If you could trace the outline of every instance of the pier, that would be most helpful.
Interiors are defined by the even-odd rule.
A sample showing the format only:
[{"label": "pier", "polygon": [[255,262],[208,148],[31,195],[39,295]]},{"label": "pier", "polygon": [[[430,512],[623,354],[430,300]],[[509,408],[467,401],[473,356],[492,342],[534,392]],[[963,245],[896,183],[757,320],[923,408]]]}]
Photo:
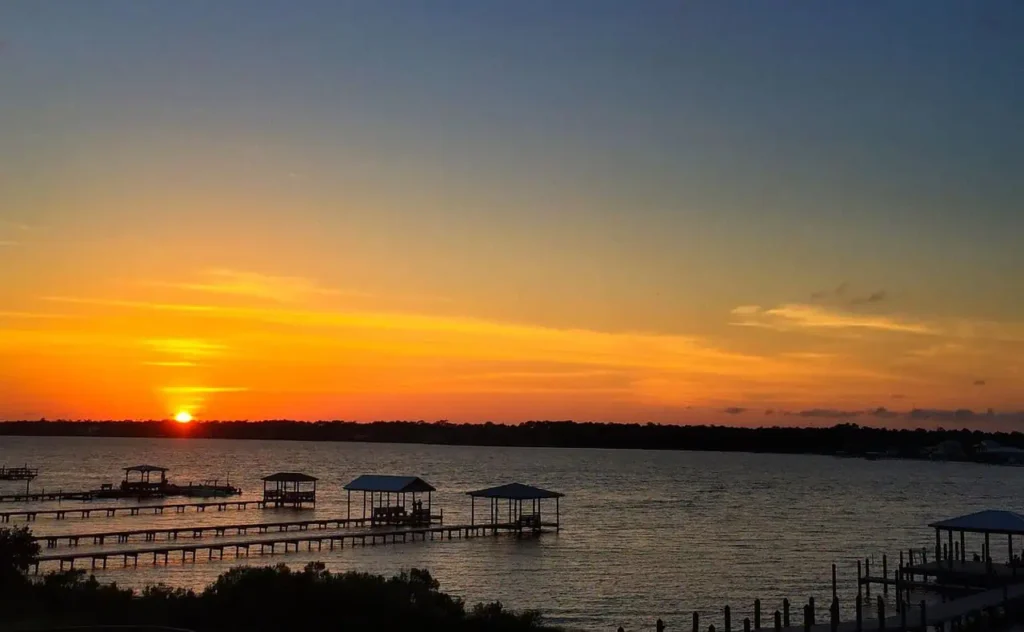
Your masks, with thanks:
[{"label": "pier", "polygon": [[105,517],[114,517],[119,514],[126,514],[131,516],[149,514],[161,514],[173,509],[174,513],[184,513],[190,509],[194,509],[198,512],[203,512],[212,507],[218,511],[224,511],[229,509],[244,510],[251,508],[265,509],[267,505],[266,501],[260,500],[253,500],[241,501],[236,500],[222,501],[150,505],[132,505],[51,509],[27,510],[0,512],[0,523],[9,523],[14,518],[23,518],[27,521],[34,521],[41,517],[51,517],[57,520],[62,520],[70,517],[89,518],[94,514]]},{"label": "pier", "polygon": [[11,481],[30,481],[37,477],[39,472],[38,468],[31,468],[26,465],[21,467],[13,467],[0,466],[0,480]]},{"label": "pier", "polygon": [[200,525],[113,531],[36,536],[35,541],[45,543],[46,548],[57,548],[63,541],[69,546],[79,546],[83,541],[98,545],[105,544],[107,540],[115,540],[119,543],[126,543],[134,537],[142,536],[145,541],[150,542],[158,540],[160,536],[166,536],[166,540],[176,540],[180,537],[201,538],[210,533],[217,537],[229,535],[247,535],[250,530],[259,533],[266,533],[275,529],[279,532],[287,532],[293,529],[301,531],[313,529],[323,530],[346,528],[352,526],[365,526],[368,520],[357,518],[331,518],[324,519],[219,525]]},{"label": "pier", "polygon": [[67,492],[59,490],[55,492],[44,492],[46,491],[18,494],[0,495],[0,503],[39,502],[56,501],[56,502],[76,500],[79,501],[86,501],[91,500],[95,497],[93,491],[71,491]]},{"label": "pier", "polygon": [[[126,568],[130,562],[136,567],[140,557],[152,556],[153,565],[160,562],[169,563],[171,554],[180,554],[182,562],[190,561],[195,562],[200,551],[207,551],[207,559],[222,559],[226,550],[239,557],[243,551],[247,557],[254,549],[261,554],[277,552],[278,547],[283,547],[285,553],[300,551],[301,545],[305,544],[308,551],[322,551],[326,542],[328,549],[343,548],[347,540],[349,546],[362,545],[392,544],[439,539],[465,539],[488,535],[496,536],[502,533],[523,534],[522,526],[517,524],[463,524],[455,525],[384,530],[376,529],[345,533],[307,533],[300,535],[288,535],[283,533],[258,539],[244,540],[222,540],[197,543],[177,543],[164,546],[120,549],[74,553],[39,555],[33,568],[38,574],[41,563],[57,562],[61,571],[66,566],[73,569],[77,561],[89,560],[92,568],[106,568],[110,559],[121,560]],[[554,527],[553,523],[545,526]]]}]

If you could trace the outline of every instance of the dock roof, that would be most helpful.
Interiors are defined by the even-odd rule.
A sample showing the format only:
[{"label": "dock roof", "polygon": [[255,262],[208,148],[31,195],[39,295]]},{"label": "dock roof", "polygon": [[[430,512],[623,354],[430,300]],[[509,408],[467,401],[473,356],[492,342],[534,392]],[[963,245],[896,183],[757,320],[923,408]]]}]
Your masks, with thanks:
[{"label": "dock roof", "polygon": [[269,482],[313,482],[318,480],[317,478],[303,473],[289,472],[279,472],[265,477],[261,480]]},{"label": "dock roof", "polygon": [[434,487],[419,477],[409,476],[374,475],[362,475],[343,487],[350,491],[402,493],[428,492],[437,491]]},{"label": "dock roof", "polygon": [[142,464],[140,465],[132,466],[123,468],[125,472],[167,472],[169,468],[153,465]]},{"label": "dock roof", "polygon": [[519,483],[512,483],[504,485],[476,491],[467,492],[469,496],[478,497],[518,500],[527,500],[551,498],[559,498],[564,496],[563,494]]},{"label": "dock roof", "polygon": [[986,510],[933,523],[928,526],[934,528],[955,531],[978,533],[993,533],[1015,535],[1024,533],[1024,515],[1014,512],[1002,510]]}]

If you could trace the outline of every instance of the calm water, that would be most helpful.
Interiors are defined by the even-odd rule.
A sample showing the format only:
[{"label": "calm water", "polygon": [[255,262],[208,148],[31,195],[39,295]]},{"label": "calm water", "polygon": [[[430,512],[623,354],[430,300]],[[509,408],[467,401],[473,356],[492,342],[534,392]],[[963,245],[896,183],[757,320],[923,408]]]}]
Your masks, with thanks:
[{"label": "calm water", "polygon": [[[734,622],[751,615],[753,599],[761,597],[766,613],[780,606],[784,597],[803,602],[812,595],[820,605],[830,598],[831,563],[839,563],[841,599],[845,609],[854,596],[857,558],[932,544],[934,536],[923,526],[932,520],[986,508],[1022,509],[1017,499],[1024,484],[1024,468],[999,468],[968,464],[842,459],[828,457],[705,453],[324,443],[0,437],[0,464],[38,466],[42,472],[32,488],[89,488],[120,480],[120,467],[141,463],[166,465],[174,482],[226,477],[255,498],[263,475],[282,470],[307,472],[319,477],[318,506],[300,516],[342,517],[346,511],[342,485],[363,472],[420,475],[436,486],[435,505],[443,506],[446,523],[469,522],[469,500],[464,491],[517,480],[563,492],[562,533],[521,540],[508,537],[416,543],[215,561],[154,567],[140,562],[139,569],[110,569],[97,577],[135,586],[158,582],[201,588],[233,564],[285,562],[297,568],[312,560],[324,561],[331,570],[357,570],[388,574],[413,567],[428,568],[447,591],[471,602],[498,600],[513,608],[539,608],[551,621],[580,630],[651,629],[659,616],[673,629],[689,629],[692,610],[702,611],[707,623],[721,624],[721,606],[732,605]],[[58,521],[43,518],[31,526],[39,534],[200,523],[205,524],[270,521],[297,517],[294,510],[250,510]],[[5,493],[20,490],[24,484],[0,483]]]}]

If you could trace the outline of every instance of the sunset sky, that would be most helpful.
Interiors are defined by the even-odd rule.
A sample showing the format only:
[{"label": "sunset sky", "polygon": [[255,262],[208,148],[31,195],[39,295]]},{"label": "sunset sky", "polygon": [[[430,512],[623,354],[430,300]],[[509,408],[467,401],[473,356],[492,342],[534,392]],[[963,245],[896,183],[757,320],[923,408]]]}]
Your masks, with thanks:
[{"label": "sunset sky", "polygon": [[0,2],[0,418],[168,418],[183,410],[200,419],[448,419],[456,421],[551,419],[756,424],[860,423],[1024,426],[1024,4],[1013,0],[876,2],[702,2],[601,0],[152,1],[14,2]]}]

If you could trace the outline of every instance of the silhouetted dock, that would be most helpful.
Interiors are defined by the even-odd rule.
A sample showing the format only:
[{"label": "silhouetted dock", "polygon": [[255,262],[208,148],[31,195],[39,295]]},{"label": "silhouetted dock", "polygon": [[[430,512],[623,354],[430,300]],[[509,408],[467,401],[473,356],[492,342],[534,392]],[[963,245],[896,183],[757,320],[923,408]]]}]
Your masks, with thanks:
[{"label": "silhouetted dock", "polygon": [[0,495],[0,503],[32,502],[61,501],[69,501],[74,500],[83,501],[92,500],[95,496],[93,491],[66,491],[44,492],[37,492],[20,494]]},{"label": "silhouetted dock", "polygon": [[26,465],[21,467],[12,467],[0,466],[0,480],[11,481],[30,481],[38,476],[39,470],[36,468],[31,468]]},{"label": "silhouetted dock", "polygon": [[365,526],[371,520],[360,518],[332,518],[318,519],[222,525],[203,525],[140,529],[38,536],[34,537],[35,542],[44,542],[47,548],[57,548],[61,542],[66,542],[68,546],[79,546],[81,542],[90,542],[95,545],[103,545],[108,540],[115,540],[119,543],[126,543],[132,538],[141,536],[146,542],[157,541],[163,535],[168,540],[176,540],[180,537],[200,538],[212,533],[216,537],[231,535],[247,535],[249,531],[265,533],[275,530],[282,533],[294,530],[304,531],[312,529],[320,530],[339,529],[355,526]]},{"label": "silhouetted dock", "polygon": [[161,514],[172,510],[176,513],[183,513],[190,509],[194,509],[198,512],[203,512],[210,507],[222,512],[229,509],[244,510],[251,508],[265,509],[268,504],[262,500],[249,500],[245,501],[233,500],[220,500],[208,502],[147,505],[128,505],[97,507],[81,507],[71,508],[27,510],[0,512],[0,523],[9,523],[14,518],[23,518],[27,521],[34,521],[43,516],[52,517],[57,520],[62,520],[69,517],[90,518],[94,514],[106,517],[114,517],[119,514],[131,516],[149,514]]},{"label": "silhouetted dock", "polygon": [[[162,559],[165,564],[169,563],[171,554],[181,553],[181,562],[196,561],[198,552],[206,550],[209,559],[222,559],[226,550],[234,552],[235,557],[240,557],[243,550],[247,556],[255,549],[261,554],[276,553],[278,547],[283,546],[285,553],[292,551],[298,552],[302,544],[306,544],[308,552],[315,548],[321,552],[326,542],[330,550],[344,547],[347,540],[350,546],[358,544],[362,546],[432,539],[463,539],[503,533],[537,533],[535,529],[524,531],[522,523],[517,523],[468,524],[385,530],[377,529],[343,533],[306,533],[302,535],[288,535],[282,534],[259,539],[226,541],[222,540],[199,543],[179,543],[163,546],[61,554],[40,555],[34,567],[37,574],[41,563],[58,562],[61,571],[66,565],[73,569],[76,561],[89,560],[93,569],[99,566],[106,569],[109,559],[122,559],[124,566],[128,566],[130,561],[136,567],[140,557],[152,556],[154,565]],[[541,526],[555,528],[553,523]]]}]

